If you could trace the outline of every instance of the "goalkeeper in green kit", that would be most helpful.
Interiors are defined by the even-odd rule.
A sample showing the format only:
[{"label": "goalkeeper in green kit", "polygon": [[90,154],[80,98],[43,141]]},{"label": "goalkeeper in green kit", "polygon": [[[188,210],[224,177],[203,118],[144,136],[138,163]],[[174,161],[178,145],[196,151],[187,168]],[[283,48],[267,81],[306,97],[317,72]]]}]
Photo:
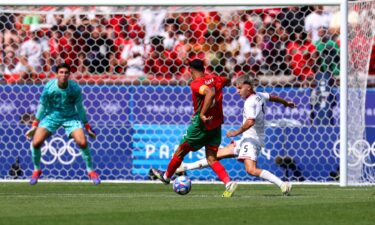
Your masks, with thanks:
[{"label": "goalkeeper in green kit", "polygon": [[57,78],[50,81],[46,84],[41,95],[40,100],[35,119],[32,124],[32,128],[26,132],[26,136],[28,139],[32,139],[32,158],[34,166],[34,171],[30,180],[30,184],[33,185],[37,184],[38,180],[42,173],[40,165],[41,157],[41,147],[44,141],[61,126],[63,126],[69,138],[73,138],[77,144],[81,149],[83,158],[85,162],[89,178],[93,181],[94,184],[100,184],[100,180],[98,174],[92,169],[92,158],[88,146],[87,140],[84,133],[83,126],[85,128],[89,136],[95,139],[96,135],[88,123],[85,110],[82,103],[82,94],[79,86],[74,80],[69,80],[70,74],[70,66],[66,64],[61,64],[57,66]]}]

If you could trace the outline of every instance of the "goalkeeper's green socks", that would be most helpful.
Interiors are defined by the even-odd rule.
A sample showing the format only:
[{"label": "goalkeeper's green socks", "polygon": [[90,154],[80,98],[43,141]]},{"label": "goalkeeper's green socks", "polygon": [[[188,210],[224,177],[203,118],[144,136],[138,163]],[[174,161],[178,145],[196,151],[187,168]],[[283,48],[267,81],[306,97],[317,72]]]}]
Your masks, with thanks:
[{"label": "goalkeeper's green socks", "polygon": [[[41,149],[39,148],[34,148],[32,145],[32,159],[34,167],[34,170],[40,170],[41,153]],[[92,167],[92,158],[88,147],[85,147],[87,148],[81,149],[82,153],[82,156],[85,162],[87,171],[90,172],[93,170]]]},{"label": "goalkeeper's green socks", "polygon": [[40,148],[34,148],[34,146],[31,146],[31,158],[33,159],[34,169],[35,170],[40,170],[40,160],[42,157],[42,151],[40,151]]},{"label": "goalkeeper's green socks", "polygon": [[82,153],[82,156],[85,162],[86,166],[87,173],[88,172],[89,172],[93,171],[92,160],[92,158],[88,147],[87,147],[83,149],[81,149]]},{"label": "goalkeeper's green socks", "polygon": [[41,153],[41,149],[39,148],[34,148],[33,146],[31,147],[32,153],[32,159],[34,167],[34,170],[40,170]]}]

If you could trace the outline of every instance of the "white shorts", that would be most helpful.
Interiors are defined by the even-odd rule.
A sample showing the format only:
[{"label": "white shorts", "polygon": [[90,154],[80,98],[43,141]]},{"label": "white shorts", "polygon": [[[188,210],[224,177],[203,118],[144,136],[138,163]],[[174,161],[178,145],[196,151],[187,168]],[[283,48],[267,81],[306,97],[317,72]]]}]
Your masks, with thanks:
[{"label": "white shorts", "polygon": [[241,138],[240,140],[234,141],[235,145],[233,152],[236,156],[237,154],[237,159],[241,161],[248,159],[255,161],[257,161],[258,156],[261,151],[262,147],[259,143],[259,142],[251,138]]}]

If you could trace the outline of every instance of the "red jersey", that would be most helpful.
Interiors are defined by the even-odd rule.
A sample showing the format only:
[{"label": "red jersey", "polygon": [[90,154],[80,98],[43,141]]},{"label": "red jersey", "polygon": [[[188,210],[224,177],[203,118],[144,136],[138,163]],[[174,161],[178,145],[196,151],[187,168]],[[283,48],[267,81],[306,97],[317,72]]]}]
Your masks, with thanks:
[{"label": "red jersey", "polygon": [[191,82],[190,86],[192,91],[192,97],[194,108],[194,116],[199,115],[201,110],[203,106],[205,96],[200,94],[199,90],[202,85],[206,85],[214,91],[215,97],[212,104],[209,108],[206,113],[206,117],[213,116],[212,120],[204,124],[207,130],[211,130],[216,128],[220,126],[224,121],[223,111],[222,104],[223,95],[222,94],[222,90],[226,83],[226,78],[212,75],[206,75],[203,77],[198,78]]}]

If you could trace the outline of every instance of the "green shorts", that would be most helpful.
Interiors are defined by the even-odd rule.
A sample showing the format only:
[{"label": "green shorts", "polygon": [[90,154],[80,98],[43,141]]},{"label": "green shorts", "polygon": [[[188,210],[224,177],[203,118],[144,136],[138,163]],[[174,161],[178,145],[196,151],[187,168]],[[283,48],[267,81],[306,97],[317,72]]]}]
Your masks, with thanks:
[{"label": "green shorts", "polygon": [[187,129],[186,133],[180,142],[180,144],[182,144],[186,142],[192,147],[194,151],[198,150],[205,146],[218,147],[220,146],[221,142],[221,126],[218,127],[212,130],[206,130],[203,123],[201,121],[199,117],[199,115],[193,117],[191,125]]},{"label": "green shorts", "polygon": [[61,120],[63,119],[55,119],[49,116],[44,117],[39,124],[39,127],[42,127],[46,129],[52,134],[61,126],[63,126],[65,130],[66,135],[69,137],[73,131],[80,128],[82,129],[83,127],[82,123],[80,120],[72,118]]}]

